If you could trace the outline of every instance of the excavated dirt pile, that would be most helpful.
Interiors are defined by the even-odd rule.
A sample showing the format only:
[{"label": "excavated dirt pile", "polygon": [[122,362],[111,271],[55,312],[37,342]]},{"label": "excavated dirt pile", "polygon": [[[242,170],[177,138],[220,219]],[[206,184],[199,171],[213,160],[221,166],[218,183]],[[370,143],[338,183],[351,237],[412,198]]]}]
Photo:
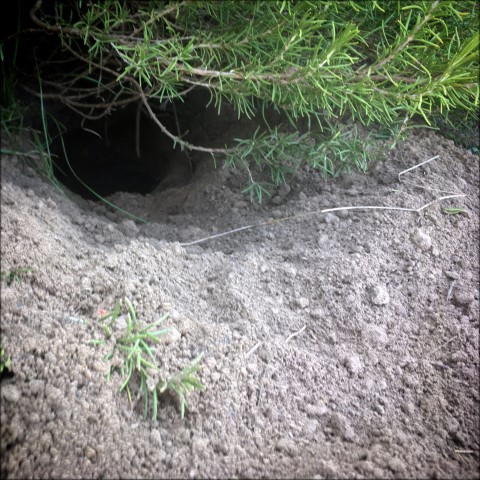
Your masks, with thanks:
[{"label": "excavated dirt pile", "polygon": [[[246,182],[240,171],[215,168],[208,158],[198,164],[190,183],[146,194],[114,193],[108,200],[149,222],[134,221],[100,202],[65,196],[18,157],[4,154],[1,161],[1,342],[12,361],[9,374],[1,378],[1,478],[258,478],[479,478],[479,203],[479,157],[430,131],[413,134],[363,175],[356,173],[325,181],[318,172],[303,168],[270,200],[254,206],[240,193]],[[191,394],[184,420],[174,395],[161,395],[157,422],[143,419],[143,403],[133,393],[133,409],[121,387],[121,376],[116,372],[107,381],[106,345],[92,345],[90,339],[101,337],[100,311],[110,309],[125,295],[131,300],[141,321],[150,322],[169,312],[167,324],[176,327],[155,351],[166,375],[174,374],[203,352],[200,377],[207,389]],[[397,210],[347,210],[303,216],[250,229],[189,246],[182,244],[236,228],[334,207],[351,206],[391,206],[415,209],[451,192],[466,195],[434,203],[420,212]],[[398,173],[438,154],[437,159],[402,176],[405,182],[398,182]],[[452,214],[451,207],[464,209]]]}]

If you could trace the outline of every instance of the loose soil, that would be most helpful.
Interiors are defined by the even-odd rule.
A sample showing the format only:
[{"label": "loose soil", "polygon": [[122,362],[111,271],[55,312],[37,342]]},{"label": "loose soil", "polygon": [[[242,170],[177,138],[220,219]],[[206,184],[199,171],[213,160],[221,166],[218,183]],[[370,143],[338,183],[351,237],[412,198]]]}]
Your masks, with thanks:
[{"label": "loose soil", "polygon": [[[366,175],[355,173],[331,181],[304,167],[273,199],[256,206],[240,193],[246,181],[241,171],[216,168],[207,158],[199,165],[190,183],[147,195],[116,193],[108,199],[149,222],[136,222],[100,203],[63,195],[22,160],[4,155],[1,161],[1,272],[26,268],[16,279],[3,275],[1,294],[1,343],[12,359],[11,374],[1,379],[1,478],[282,478],[479,478],[479,256],[479,157],[431,132],[416,133],[388,153],[388,160],[375,163]],[[107,381],[109,345],[92,345],[89,340],[102,337],[100,310],[109,310],[125,295],[131,300],[141,321],[152,322],[168,311],[167,324],[175,327],[156,351],[164,376],[175,374],[203,352],[200,377],[207,389],[189,395],[186,416],[182,420],[175,395],[160,396],[158,421],[143,420],[143,402],[134,393],[132,409],[116,372]],[[417,208],[446,193],[398,182],[398,173],[438,154],[439,158],[405,175],[405,180],[445,192],[462,193],[467,196],[438,202],[418,213],[394,210],[348,210],[283,220],[189,246],[182,244],[240,227],[333,207],[378,205]],[[445,214],[445,207],[463,207],[463,214]]]}]

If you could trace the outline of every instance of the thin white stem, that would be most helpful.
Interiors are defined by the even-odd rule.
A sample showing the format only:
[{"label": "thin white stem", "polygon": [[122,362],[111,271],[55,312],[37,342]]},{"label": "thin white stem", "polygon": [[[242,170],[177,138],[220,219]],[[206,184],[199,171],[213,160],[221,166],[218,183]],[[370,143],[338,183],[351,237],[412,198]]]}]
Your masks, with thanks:
[{"label": "thin white stem", "polygon": [[244,357],[246,359],[258,349],[262,344],[262,342],[259,342],[247,352]]},{"label": "thin white stem", "polygon": [[304,325],[301,329],[296,332],[293,333],[289,335],[285,341],[285,343],[289,342],[293,337],[297,336],[303,332],[306,328],[306,325]]}]

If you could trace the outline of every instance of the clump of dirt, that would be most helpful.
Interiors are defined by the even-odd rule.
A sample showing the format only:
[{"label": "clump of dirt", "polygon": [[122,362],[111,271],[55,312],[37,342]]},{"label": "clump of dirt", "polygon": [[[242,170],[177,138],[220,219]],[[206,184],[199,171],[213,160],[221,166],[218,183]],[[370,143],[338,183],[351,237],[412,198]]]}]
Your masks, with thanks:
[{"label": "clump of dirt", "polygon": [[[431,132],[415,134],[390,152],[388,161],[375,164],[367,174],[343,175],[334,182],[305,167],[268,203],[252,206],[240,192],[244,181],[239,171],[216,170],[207,159],[199,163],[191,183],[149,194],[115,193],[108,200],[149,221],[143,225],[100,203],[75,197],[74,203],[15,156],[2,156],[1,253],[2,271],[29,268],[17,281],[2,282],[2,345],[12,358],[12,376],[1,380],[1,478],[160,478],[308,477],[319,478],[416,478],[420,477],[479,478],[479,388],[478,365],[479,293],[478,284],[479,184],[478,157]],[[110,309],[124,294],[130,298],[140,318],[151,321],[167,311],[180,334],[169,338],[158,351],[166,371],[174,372],[204,352],[200,376],[207,390],[190,395],[186,417],[182,420],[174,397],[161,397],[158,422],[144,421],[141,401],[131,410],[126,394],[119,393],[120,376],[106,380],[105,347],[89,344],[99,333],[99,309]],[[347,210],[299,217],[231,234],[188,247],[182,244],[236,228],[332,207],[370,205],[417,208],[451,192],[466,195],[433,204],[420,212]],[[398,173],[436,155],[440,157],[405,176],[407,181],[437,190],[429,190],[398,182]],[[463,208],[459,214],[445,213],[446,206]]]}]

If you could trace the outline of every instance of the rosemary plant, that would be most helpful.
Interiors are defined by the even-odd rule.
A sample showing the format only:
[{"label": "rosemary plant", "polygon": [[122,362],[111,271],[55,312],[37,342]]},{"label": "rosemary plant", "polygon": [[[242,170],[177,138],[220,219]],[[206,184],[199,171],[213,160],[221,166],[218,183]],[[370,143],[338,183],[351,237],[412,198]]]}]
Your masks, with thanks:
[{"label": "rosemary plant", "polygon": [[[421,119],[428,126],[435,127],[435,118],[447,116],[448,112],[461,111],[466,116],[474,116],[479,104],[479,3],[475,0],[452,1],[442,0],[373,0],[368,2],[327,0],[303,1],[135,1],[107,0],[103,2],[56,2],[54,6],[38,0],[31,11],[31,18],[45,35],[60,36],[62,57],[72,68],[61,70],[51,54],[41,65],[46,97],[58,99],[85,118],[100,118],[119,106],[132,102],[140,102],[162,132],[183,148],[223,154],[228,164],[246,167],[250,181],[249,190],[261,197],[266,188],[254,179],[253,170],[268,168],[273,185],[283,182],[294,157],[286,152],[296,144],[289,135],[280,135],[276,128],[257,133],[254,139],[240,139],[233,148],[210,148],[189,143],[178,132],[168,130],[157,113],[168,103],[183,100],[192,89],[207,89],[220,114],[225,101],[233,105],[238,116],[252,117],[270,107],[282,111],[294,126],[299,118],[305,117],[319,126],[320,136],[312,129],[307,135],[315,150],[306,161],[328,174],[334,174],[352,155],[330,155],[325,151],[342,142],[341,152],[355,152],[352,164],[364,169],[367,157],[358,154],[358,140],[339,136],[339,124],[356,121],[366,126],[380,126],[394,132],[405,131]],[[276,157],[270,152],[278,146],[281,153]]]}]

